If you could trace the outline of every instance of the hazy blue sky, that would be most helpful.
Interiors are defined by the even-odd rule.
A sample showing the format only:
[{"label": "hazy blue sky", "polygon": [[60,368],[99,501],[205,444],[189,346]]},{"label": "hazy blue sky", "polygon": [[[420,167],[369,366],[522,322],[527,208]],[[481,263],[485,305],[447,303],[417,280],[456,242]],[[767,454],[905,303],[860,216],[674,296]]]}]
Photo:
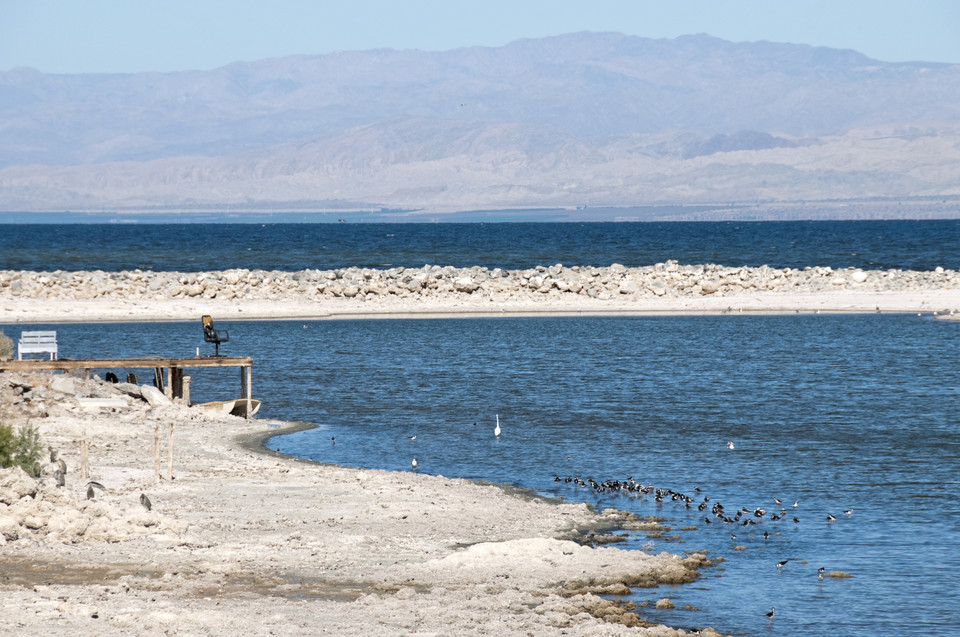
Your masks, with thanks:
[{"label": "hazy blue sky", "polygon": [[0,0],[0,71],[23,65],[54,73],[166,71],[215,68],[231,62],[297,54],[322,54],[334,51],[379,48],[443,50],[472,45],[498,46],[520,38],[533,38],[584,30],[615,31],[646,37],[671,37],[702,32],[732,41],[767,40],[854,49],[884,62],[917,60],[960,63],[960,0],[593,0],[578,2],[562,0],[355,0],[336,1],[271,0]]}]

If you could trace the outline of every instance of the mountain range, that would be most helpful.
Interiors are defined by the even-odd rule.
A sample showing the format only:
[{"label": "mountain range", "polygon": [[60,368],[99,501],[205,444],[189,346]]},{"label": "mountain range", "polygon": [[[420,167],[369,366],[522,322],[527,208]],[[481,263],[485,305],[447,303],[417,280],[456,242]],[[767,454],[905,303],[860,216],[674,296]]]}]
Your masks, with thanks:
[{"label": "mountain range", "polygon": [[214,70],[167,73],[53,75],[22,67],[0,73],[0,211],[245,211],[290,210],[385,213],[401,217],[486,209],[564,209],[577,210],[656,209],[665,205],[725,216],[960,216],[960,64],[878,62],[854,51],[767,42],[734,43],[703,35],[651,40],[622,34],[583,32],[548,38],[521,40],[499,47],[472,47],[440,52],[376,50],[303,55],[231,64]]}]

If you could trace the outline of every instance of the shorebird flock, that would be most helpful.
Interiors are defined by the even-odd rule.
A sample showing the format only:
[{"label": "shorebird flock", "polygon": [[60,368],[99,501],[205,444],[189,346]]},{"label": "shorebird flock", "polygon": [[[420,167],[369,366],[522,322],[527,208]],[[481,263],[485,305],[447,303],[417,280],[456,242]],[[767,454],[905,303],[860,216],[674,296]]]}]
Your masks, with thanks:
[{"label": "shorebird flock", "polygon": [[[658,504],[668,501],[680,504],[687,509],[696,508],[703,516],[703,523],[710,524],[716,522],[727,524],[736,524],[745,527],[761,524],[766,520],[772,522],[791,521],[795,524],[800,524],[800,519],[796,512],[799,507],[799,500],[794,500],[792,508],[790,513],[779,498],[773,496],[772,501],[780,509],[769,512],[762,507],[750,508],[746,506],[733,509],[731,514],[721,502],[712,502],[709,496],[701,496],[701,489],[695,486],[693,490],[697,497],[667,488],[657,488],[651,483],[646,486],[631,477],[624,480],[606,480],[600,483],[589,477],[585,480],[577,476],[561,477],[555,474],[553,482],[572,484],[579,487],[592,489],[597,495],[617,495],[632,496],[641,498],[652,494],[654,501]],[[837,518],[828,512],[825,519],[828,524],[836,522]],[[843,510],[845,518],[851,517],[854,509]]]},{"label": "shorebird flock", "polygon": [[[694,509],[704,525],[717,525],[737,528],[746,533],[760,533],[752,527],[766,523],[773,526],[770,531],[764,530],[762,534],[764,546],[773,535],[779,535],[780,524],[788,524],[791,528],[800,525],[799,499],[794,500],[790,512],[779,497],[770,498],[775,507],[769,512],[761,506],[728,508],[720,502],[714,502],[697,487],[693,486],[693,495],[668,488],[656,487],[651,483],[645,485],[631,477],[624,480],[610,479],[599,482],[589,477],[583,479],[578,476],[564,476],[554,475],[554,482],[567,484],[591,490],[599,496],[623,496],[642,499],[651,497],[658,507],[667,503],[674,503],[693,514]],[[773,563],[777,573],[782,573],[788,563],[803,561],[795,557],[788,557]],[[830,525],[837,522],[837,517],[827,512],[824,524]],[[823,581],[825,568],[820,567],[816,573],[818,583]],[[843,512],[845,518],[850,518],[854,510],[849,508]],[[738,534],[731,532],[729,537],[736,543]],[[772,621],[774,611],[772,607],[766,615]]]},{"label": "shorebird flock", "polygon": [[[50,462],[56,464],[56,468],[53,473],[55,484],[57,488],[64,488],[66,485],[66,478],[68,471],[67,465],[63,458],[58,458],[58,450],[48,445]],[[100,482],[91,480],[86,483],[85,499],[92,500],[96,499],[97,491],[107,491],[107,487]],[[139,502],[147,511],[151,511],[152,507],[152,503],[146,495],[141,493],[139,497]]]}]

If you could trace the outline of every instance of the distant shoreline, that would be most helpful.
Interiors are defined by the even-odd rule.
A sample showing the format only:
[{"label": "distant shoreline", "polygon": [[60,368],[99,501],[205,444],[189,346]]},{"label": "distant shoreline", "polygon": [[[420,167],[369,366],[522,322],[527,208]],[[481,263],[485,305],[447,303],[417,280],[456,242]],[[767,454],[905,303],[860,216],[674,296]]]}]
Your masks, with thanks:
[{"label": "distant shoreline", "polygon": [[230,224],[283,223],[631,223],[837,221],[912,221],[960,219],[960,196],[851,200],[720,203],[675,203],[663,204],[490,208],[459,209],[448,207],[397,209],[365,207],[333,209],[289,202],[278,210],[265,210],[261,208],[205,207],[164,210],[153,208],[136,209],[52,211],[48,210],[0,212],[0,224],[181,224],[204,223]]}]

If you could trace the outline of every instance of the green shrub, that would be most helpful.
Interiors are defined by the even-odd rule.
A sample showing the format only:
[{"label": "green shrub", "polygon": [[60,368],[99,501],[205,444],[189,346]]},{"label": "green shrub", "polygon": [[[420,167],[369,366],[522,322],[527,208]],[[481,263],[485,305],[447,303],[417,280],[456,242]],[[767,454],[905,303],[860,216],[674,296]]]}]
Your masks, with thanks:
[{"label": "green shrub", "polygon": [[39,433],[35,427],[29,424],[23,425],[15,436],[12,426],[0,423],[0,467],[5,468],[13,466],[18,466],[33,477],[39,477],[41,468],[41,459],[43,455],[43,447]]},{"label": "green shrub", "polygon": [[0,331],[0,360],[11,358],[13,357],[13,340],[5,334],[1,329]]},{"label": "green shrub", "polygon": [[16,438],[12,426],[0,423],[0,468],[6,468],[14,465],[14,457],[16,449]]}]

